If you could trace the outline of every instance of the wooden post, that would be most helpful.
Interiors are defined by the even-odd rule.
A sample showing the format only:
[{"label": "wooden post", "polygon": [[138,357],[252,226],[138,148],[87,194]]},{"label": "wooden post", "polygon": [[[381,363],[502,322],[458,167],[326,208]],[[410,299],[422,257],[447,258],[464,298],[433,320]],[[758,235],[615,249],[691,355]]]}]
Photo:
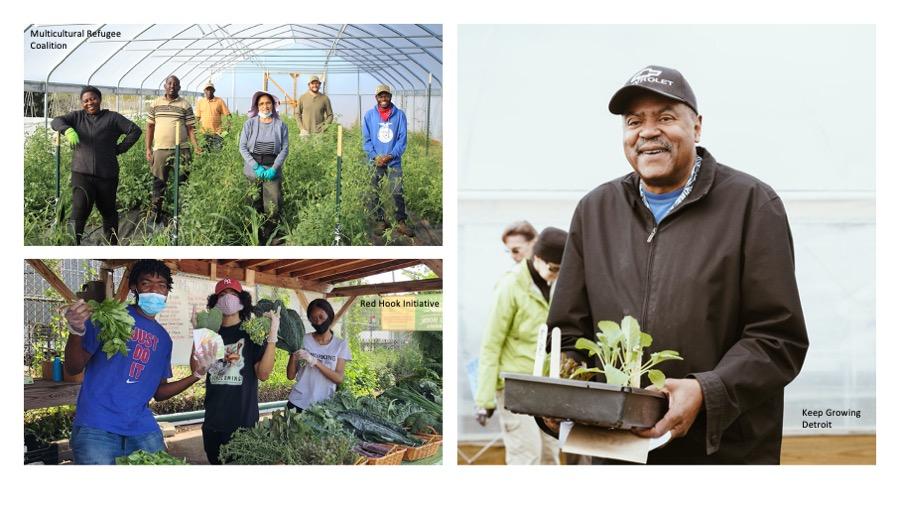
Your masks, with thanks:
[{"label": "wooden post", "polygon": [[210,276],[209,274],[210,279],[215,281],[217,278],[217,263],[211,261],[210,266]]},{"label": "wooden post", "polygon": [[256,283],[255,280],[256,271],[251,269],[246,269],[245,272],[245,280],[247,284],[253,285]]},{"label": "wooden post", "polygon": [[334,319],[330,328],[332,328],[338,323],[341,318],[347,311],[355,301],[357,297],[356,295],[351,295],[348,299],[341,307],[339,311],[335,315]]},{"label": "wooden post", "polygon": [[34,259],[28,259],[26,260],[39,275],[48,282],[55,291],[68,303],[72,302],[76,300],[76,296],[66,285],[42,260]]},{"label": "wooden post", "polygon": [[301,313],[305,313],[309,305],[309,301],[302,289],[295,289],[295,293],[296,293],[301,305]]},{"label": "wooden post", "polygon": [[101,267],[100,272],[100,279],[104,286],[104,299],[112,299],[116,292],[113,279],[112,272],[110,269]]},{"label": "wooden post", "polygon": [[129,284],[128,279],[130,275],[131,265],[127,265],[119,284],[118,288],[116,292],[116,300],[120,302],[124,302],[127,297],[129,289]]}]

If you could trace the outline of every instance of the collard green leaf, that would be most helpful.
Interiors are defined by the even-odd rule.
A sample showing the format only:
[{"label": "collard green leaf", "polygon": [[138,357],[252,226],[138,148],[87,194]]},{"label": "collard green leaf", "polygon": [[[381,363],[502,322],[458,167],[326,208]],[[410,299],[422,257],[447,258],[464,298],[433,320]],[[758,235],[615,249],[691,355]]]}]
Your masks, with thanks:
[{"label": "collard green leaf", "polygon": [[665,382],[665,376],[659,369],[653,369],[647,372],[648,377],[653,385],[661,390],[664,386]]}]

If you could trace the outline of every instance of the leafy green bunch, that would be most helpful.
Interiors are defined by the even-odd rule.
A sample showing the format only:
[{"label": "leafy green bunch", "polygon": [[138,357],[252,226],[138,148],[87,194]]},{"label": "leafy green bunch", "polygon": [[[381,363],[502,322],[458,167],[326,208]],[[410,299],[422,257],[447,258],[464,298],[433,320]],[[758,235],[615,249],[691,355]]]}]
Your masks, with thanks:
[{"label": "leafy green bunch", "polygon": [[127,304],[113,299],[107,299],[102,302],[88,301],[88,304],[92,311],[91,321],[99,330],[98,337],[102,344],[102,351],[106,352],[108,359],[118,352],[124,356],[128,355],[127,343],[130,339],[136,320],[127,312]]},{"label": "leafy green bunch", "polygon": [[607,384],[640,388],[640,377],[646,373],[652,384],[658,388],[663,388],[666,376],[659,370],[653,368],[659,363],[670,360],[683,360],[678,352],[673,350],[664,350],[651,354],[648,362],[642,362],[644,348],[648,348],[652,343],[652,337],[641,330],[637,320],[630,316],[624,316],[621,325],[611,321],[599,321],[598,325],[597,342],[579,337],[575,348],[588,351],[589,355],[598,357],[600,367],[578,369],[572,376],[588,373],[604,374]]},{"label": "leafy green bunch", "polygon": [[340,429],[325,433],[318,432],[304,421],[303,415],[285,410],[273,414],[271,419],[260,421],[254,428],[240,428],[234,434],[229,442],[221,447],[220,456],[223,463],[253,465],[285,464],[289,465],[302,464],[327,465],[342,464],[352,464],[358,456],[351,451],[355,441],[350,435]]},{"label": "leafy green bunch", "polygon": [[144,450],[137,450],[129,455],[116,458],[116,465],[187,465],[186,459],[174,457],[163,450],[151,453]]},{"label": "leafy green bunch", "polygon": [[254,317],[241,323],[241,329],[249,334],[251,341],[258,345],[262,345],[266,339],[271,325],[271,320],[267,317]]}]

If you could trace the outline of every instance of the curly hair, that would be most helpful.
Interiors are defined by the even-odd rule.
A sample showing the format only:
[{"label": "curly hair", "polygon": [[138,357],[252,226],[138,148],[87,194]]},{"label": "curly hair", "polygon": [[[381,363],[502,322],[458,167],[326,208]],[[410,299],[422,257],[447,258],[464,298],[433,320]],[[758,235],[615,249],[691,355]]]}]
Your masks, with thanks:
[{"label": "curly hair", "polygon": [[129,287],[136,287],[141,276],[146,275],[155,275],[164,278],[166,282],[168,291],[172,291],[173,281],[171,269],[160,260],[150,259],[143,259],[135,262],[131,267],[128,278]]}]

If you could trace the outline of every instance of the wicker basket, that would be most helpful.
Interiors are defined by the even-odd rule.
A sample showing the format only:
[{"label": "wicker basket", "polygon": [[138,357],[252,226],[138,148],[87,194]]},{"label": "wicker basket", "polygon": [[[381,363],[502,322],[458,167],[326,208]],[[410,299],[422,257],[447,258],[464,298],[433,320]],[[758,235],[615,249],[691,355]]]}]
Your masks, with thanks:
[{"label": "wicker basket", "polygon": [[403,460],[405,453],[405,447],[395,445],[384,457],[371,457],[367,458],[367,465],[399,465]]},{"label": "wicker basket", "polygon": [[403,459],[407,461],[414,461],[430,457],[436,454],[442,443],[442,437],[439,435],[417,435],[418,438],[423,440],[426,442],[422,446],[416,447],[409,447],[403,446],[406,450]]}]

